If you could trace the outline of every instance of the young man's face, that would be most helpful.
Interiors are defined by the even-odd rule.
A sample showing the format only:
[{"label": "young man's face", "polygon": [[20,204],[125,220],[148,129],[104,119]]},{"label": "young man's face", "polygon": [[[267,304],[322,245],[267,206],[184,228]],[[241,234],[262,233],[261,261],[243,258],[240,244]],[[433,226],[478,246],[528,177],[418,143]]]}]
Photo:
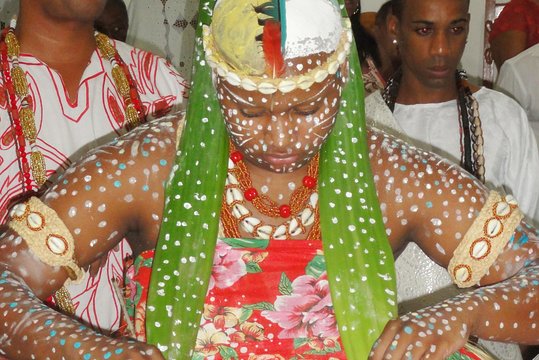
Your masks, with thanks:
[{"label": "young man's face", "polygon": [[390,21],[390,27],[395,34],[397,39],[402,61],[403,73],[406,79],[414,81],[421,87],[431,89],[438,89],[454,84],[455,72],[463,53],[465,47],[469,26],[468,0],[405,0],[400,20],[393,17]]}]

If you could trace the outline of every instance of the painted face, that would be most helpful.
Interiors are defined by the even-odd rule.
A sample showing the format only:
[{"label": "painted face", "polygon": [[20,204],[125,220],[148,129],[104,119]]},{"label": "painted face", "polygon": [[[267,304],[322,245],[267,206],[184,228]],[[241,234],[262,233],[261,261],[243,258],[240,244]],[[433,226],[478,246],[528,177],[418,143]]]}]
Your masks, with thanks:
[{"label": "painted face", "polygon": [[[258,167],[275,172],[291,172],[303,166],[319,152],[320,148],[332,130],[339,105],[343,81],[340,71],[336,75],[328,76],[323,82],[314,84],[307,90],[298,89],[285,94],[280,92],[270,95],[265,95],[255,91],[249,91],[231,85],[222,79],[218,79],[217,89],[226,124],[231,140],[239,151],[244,154],[245,159]],[[313,63],[313,57],[309,57],[289,62],[288,68],[303,69]]]},{"label": "painted face", "polygon": [[402,61],[403,74],[408,80],[416,82],[424,88],[437,89],[446,87],[454,82],[455,72],[465,47],[469,26],[468,1],[464,0],[406,0],[399,22],[393,17],[390,21],[393,25],[393,30],[396,34]]}]

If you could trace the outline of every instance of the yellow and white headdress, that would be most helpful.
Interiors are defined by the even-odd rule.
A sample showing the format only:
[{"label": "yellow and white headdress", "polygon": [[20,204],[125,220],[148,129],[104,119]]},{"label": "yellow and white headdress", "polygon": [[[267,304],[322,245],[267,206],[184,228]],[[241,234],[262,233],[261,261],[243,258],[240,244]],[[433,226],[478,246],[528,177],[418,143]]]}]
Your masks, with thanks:
[{"label": "yellow and white headdress", "polygon": [[[318,186],[320,221],[327,272],[340,334],[348,359],[366,359],[372,345],[389,319],[397,316],[393,255],[386,236],[369,162],[363,103],[363,87],[357,53],[350,50],[352,38],[348,19],[340,16],[344,5],[329,0],[220,0],[214,8],[214,1],[201,1],[193,83],[189,98],[186,121],[173,171],[166,190],[166,206],[154,262],[148,300],[146,325],[149,342],[155,344],[169,359],[190,359],[194,347],[208,285],[219,224],[219,215],[227,170],[228,138],[213,81],[217,77],[248,90],[269,94],[279,91],[286,92],[297,88],[308,89],[310,85],[336,72],[347,62],[349,71],[342,75],[347,82],[342,92],[342,99],[335,125],[320,154]],[[326,58],[297,73],[284,71],[278,64],[311,54],[326,53]],[[274,39],[276,17],[286,24],[287,30],[279,29],[280,37]],[[280,48],[282,58],[276,57],[276,48]],[[265,35],[269,45],[260,42]]]},{"label": "yellow and white headdress", "polygon": [[[207,62],[218,75],[232,85],[241,87],[249,91],[258,91],[264,94],[271,94],[277,91],[285,93],[298,89],[307,89],[314,83],[322,82],[330,75],[334,75],[347,60],[352,44],[352,33],[349,19],[341,17],[338,6],[330,0],[295,0],[281,1],[282,5],[263,0],[244,0],[230,1],[223,0],[216,3],[212,25],[204,27],[204,46]],[[292,75],[281,73],[288,60],[305,57],[319,53],[330,54],[328,60]],[[271,16],[272,12],[276,13],[278,18]],[[280,5],[283,10],[274,9]]]}]

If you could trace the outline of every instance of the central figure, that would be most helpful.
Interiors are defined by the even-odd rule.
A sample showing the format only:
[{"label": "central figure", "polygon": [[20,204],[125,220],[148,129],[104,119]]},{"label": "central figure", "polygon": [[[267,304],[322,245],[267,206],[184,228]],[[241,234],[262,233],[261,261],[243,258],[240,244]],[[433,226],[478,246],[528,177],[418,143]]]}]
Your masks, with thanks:
[{"label": "central figure", "polygon": [[[200,3],[200,26],[193,83],[185,118],[170,118],[142,125],[115,142],[92,151],[72,167],[41,197],[34,197],[12,208],[8,225],[0,235],[0,306],[2,310],[0,354],[13,359],[41,358],[60,359],[246,359],[253,360],[290,359],[446,359],[455,351],[474,356],[462,349],[471,335],[492,340],[537,344],[539,270],[537,232],[525,223],[513,197],[489,191],[482,183],[456,165],[374,129],[365,128],[361,78],[349,21],[341,15],[342,7],[332,0],[288,0],[284,1],[220,0]],[[134,259],[126,275],[126,335],[132,338],[108,338],[43,305],[42,300],[80,277],[84,268],[99,259],[125,237],[133,250]],[[480,286],[416,312],[399,316],[397,312],[393,254],[397,255],[413,240],[430,258],[447,268],[455,284],[463,288]],[[431,0],[454,4],[465,18],[469,0]]]}]

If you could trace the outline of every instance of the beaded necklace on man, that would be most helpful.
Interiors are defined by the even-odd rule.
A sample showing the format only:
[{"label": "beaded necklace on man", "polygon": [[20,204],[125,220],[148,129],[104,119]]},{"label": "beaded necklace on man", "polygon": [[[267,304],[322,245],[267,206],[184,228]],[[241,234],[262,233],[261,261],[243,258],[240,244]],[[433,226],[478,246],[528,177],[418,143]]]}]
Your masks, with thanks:
[{"label": "beaded necklace on man", "polygon": [[[457,102],[459,117],[460,136],[461,166],[484,183],[485,179],[484,142],[481,122],[479,114],[478,102],[472,94],[470,87],[466,83],[466,73],[463,71],[457,71],[455,75],[458,95]],[[382,93],[384,100],[391,111],[393,112],[398,94],[403,70],[399,69],[395,73],[388,81],[386,86]]]},{"label": "beaded necklace on man", "polygon": [[[35,122],[35,115],[33,109],[33,102],[25,72],[21,67],[19,61],[20,47],[14,32],[14,25],[2,31],[0,42],[0,57],[1,69],[7,94],[8,108],[13,127],[17,153],[23,178],[23,187],[25,192],[32,191],[32,178],[39,188],[47,181],[45,160],[37,145],[37,130]],[[95,32],[96,45],[101,56],[109,61],[112,66],[112,76],[114,83],[124,102],[126,128],[130,130],[145,120],[142,103],[139,98],[135,83],[131,76],[127,67],[106,35]],[[29,143],[29,151],[26,150]]]}]

